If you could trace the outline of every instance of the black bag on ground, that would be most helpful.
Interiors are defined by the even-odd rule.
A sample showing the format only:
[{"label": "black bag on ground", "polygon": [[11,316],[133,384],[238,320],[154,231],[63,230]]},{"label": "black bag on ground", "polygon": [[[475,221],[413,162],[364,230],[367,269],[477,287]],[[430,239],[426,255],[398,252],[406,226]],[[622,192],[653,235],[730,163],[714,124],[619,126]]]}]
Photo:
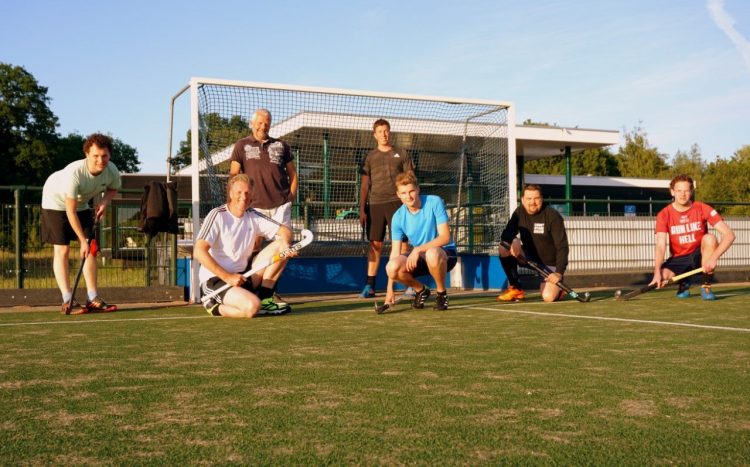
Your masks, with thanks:
[{"label": "black bag on ground", "polygon": [[141,200],[140,217],[138,230],[146,234],[149,239],[160,232],[174,233],[178,233],[177,196],[177,182],[151,181],[144,188],[144,193]]}]

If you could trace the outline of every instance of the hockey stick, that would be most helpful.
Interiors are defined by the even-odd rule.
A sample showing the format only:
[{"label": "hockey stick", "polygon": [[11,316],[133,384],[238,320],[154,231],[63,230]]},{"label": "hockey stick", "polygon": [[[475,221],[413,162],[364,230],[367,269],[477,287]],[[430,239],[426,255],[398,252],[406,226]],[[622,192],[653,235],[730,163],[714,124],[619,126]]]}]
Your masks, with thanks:
[{"label": "hockey stick", "polygon": [[361,240],[363,256],[366,258],[370,257],[369,256],[369,249],[370,251],[369,242],[367,235],[366,227],[365,225],[361,225]]},{"label": "hockey stick", "polygon": [[[589,291],[581,294],[575,291],[560,280],[555,285],[567,293],[573,298],[584,303],[590,301],[591,297]],[[517,258],[521,263],[527,265],[545,279],[549,278],[550,272],[545,267],[525,257],[523,258]],[[506,241],[500,241],[501,246],[509,251],[511,247]]]},{"label": "hockey stick", "polygon": [[[256,214],[258,216],[270,222],[275,224],[280,227],[284,226],[289,228],[290,227],[283,224],[271,217],[251,207],[247,209],[247,212]],[[274,284],[273,290],[273,294],[272,295],[273,299],[277,304],[286,305],[286,303],[280,295],[276,292],[276,288]]]},{"label": "hockey stick", "polygon": [[93,256],[95,258],[98,251],[98,244],[96,240],[100,220],[96,219],[93,225],[91,237],[87,238],[88,252],[86,256],[82,260],[76,276],[72,290],[72,294],[67,307],[66,314],[71,314],[73,302],[75,301],[75,296],[85,263],[89,256]]},{"label": "hockey stick", "polygon": [[[657,288],[657,284],[651,284],[629,292],[623,295],[621,290],[617,290],[614,295],[615,299],[618,300],[624,301]],[[674,276],[663,283],[664,286],[677,282],[687,277],[703,272],[703,268],[702,267],[684,273],[679,275]]]},{"label": "hockey stick", "polygon": [[376,314],[382,314],[386,311],[392,308],[404,299],[405,295],[403,294],[390,303],[384,303],[380,306],[376,300],[374,303],[374,307]]},{"label": "hockey stick", "polygon": [[[298,242],[294,244],[265,261],[242,274],[244,278],[249,278],[254,274],[264,269],[309,245],[313,241],[314,237],[313,233],[309,229],[304,229],[301,231],[302,235],[302,239]],[[233,286],[230,284],[226,284],[218,289],[217,289],[202,297],[201,300],[205,305],[210,299]]]}]

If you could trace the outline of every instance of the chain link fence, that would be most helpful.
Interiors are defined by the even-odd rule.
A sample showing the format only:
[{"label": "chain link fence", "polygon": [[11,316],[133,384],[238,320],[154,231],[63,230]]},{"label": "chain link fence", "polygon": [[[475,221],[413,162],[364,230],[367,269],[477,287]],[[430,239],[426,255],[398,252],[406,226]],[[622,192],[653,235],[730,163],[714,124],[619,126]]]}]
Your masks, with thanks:
[{"label": "chain link fence", "polygon": [[[142,190],[121,190],[121,197],[114,200],[100,226],[99,283],[100,287],[148,287],[162,285],[188,285],[188,260],[192,253],[191,207],[188,201],[179,204],[180,230],[179,235],[159,234],[147,245],[145,235],[137,230]],[[652,269],[655,213],[670,201],[616,200],[584,200],[570,200],[574,215],[564,217],[571,247],[569,271],[586,273],[607,272],[646,272]],[[0,289],[27,288],[56,288],[52,267],[53,247],[41,242],[41,187],[0,187]],[[332,220],[312,218],[305,206],[301,206],[299,218],[295,219],[295,226],[311,228],[314,232],[332,230],[354,232],[342,242],[341,236],[328,242],[336,245],[334,256],[363,256],[364,246],[357,220],[348,216]],[[724,217],[738,238],[720,262],[721,267],[750,268],[750,217]],[[487,206],[462,206],[467,212],[461,218],[462,222],[454,225],[456,240],[464,252],[475,253],[475,245],[488,245],[499,240],[488,238],[486,224],[473,219],[472,212]],[[568,207],[566,200],[547,200],[564,213]],[[71,276],[76,272],[80,259],[71,253],[70,266]],[[504,216],[497,216],[497,231],[503,230]],[[326,235],[317,235],[316,242],[327,243]],[[72,242],[70,251],[77,251],[77,242]],[[709,203],[719,208],[729,203]],[[324,228],[323,224],[334,224]]]}]

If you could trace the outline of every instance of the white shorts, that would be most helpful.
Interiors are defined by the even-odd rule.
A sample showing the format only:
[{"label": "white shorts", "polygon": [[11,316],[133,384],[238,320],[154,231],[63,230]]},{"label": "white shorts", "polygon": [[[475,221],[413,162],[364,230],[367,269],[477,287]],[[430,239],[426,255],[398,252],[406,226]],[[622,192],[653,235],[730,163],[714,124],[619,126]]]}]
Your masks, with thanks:
[{"label": "white shorts", "polygon": [[292,204],[293,203],[289,202],[275,208],[266,209],[254,208],[253,209],[258,212],[268,217],[269,217],[287,227],[291,230],[292,229],[291,222],[291,210]]}]

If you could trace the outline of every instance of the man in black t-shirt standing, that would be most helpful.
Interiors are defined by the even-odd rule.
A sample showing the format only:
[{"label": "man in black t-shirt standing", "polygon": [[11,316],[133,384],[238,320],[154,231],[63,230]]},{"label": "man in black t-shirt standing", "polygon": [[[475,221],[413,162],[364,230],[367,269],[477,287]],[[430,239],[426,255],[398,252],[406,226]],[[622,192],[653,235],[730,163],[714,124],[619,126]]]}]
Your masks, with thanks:
[{"label": "man in black t-shirt standing", "polygon": [[525,293],[521,288],[517,269],[518,263],[517,257],[523,258],[525,254],[531,259],[546,266],[552,272],[541,286],[542,299],[546,302],[552,302],[560,299],[562,295],[561,290],[556,284],[561,280],[568,264],[569,245],[563,219],[560,213],[543,202],[541,188],[537,185],[524,185],[521,201],[522,206],[515,210],[501,235],[501,239],[511,245],[509,250],[500,245],[499,250],[501,264],[508,278],[509,286],[497,297],[497,301],[516,301],[525,299]]},{"label": "man in black t-shirt standing", "polygon": [[[254,112],[250,120],[251,136],[238,140],[233,149],[230,165],[230,177],[242,172],[249,176],[252,201],[250,207],[291,229],[291,206],[298,190],[298,178],[293,161],[290,148],[286,142],[270,137],[271,115],[269,110],[261,108]],[[274,312],[288,305],[274,302],[273,297],[273,290],[284,268],[282,266],[272,277],[264,278],[274,284],[272,288],[260,287],[257,296],[261,299],[263,311]],[[260,242],[255,249],[260,250]]]},{"label": "man in black t-shirt standing", "polygon": [[[368,154],[363,161],[360,172],[361,176],[359,221],[366,229],[369,242],[367,273],[367,282],[359,297],[366,298],[375,297],[375,279],[380,261],[387,224],[390,228],[393,213],[400,208],[402,204],[396,193],[395,179],[400,173],[414,171],[414,166],[412,160],[408,153],[402,149],[391,146],[390,125],[386,119],[377,119],[373,125],[373,136],[377,143],[377,147]],[[389,280],[388,291],[392,291],[392,284]]]}]

